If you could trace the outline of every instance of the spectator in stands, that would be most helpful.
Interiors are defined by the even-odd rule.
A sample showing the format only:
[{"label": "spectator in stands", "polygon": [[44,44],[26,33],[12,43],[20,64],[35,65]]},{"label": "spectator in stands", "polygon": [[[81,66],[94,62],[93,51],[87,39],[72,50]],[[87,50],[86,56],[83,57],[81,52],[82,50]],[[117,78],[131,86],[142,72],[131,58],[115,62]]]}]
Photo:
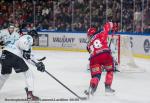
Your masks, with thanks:
[{"label": "spectator in stands", "polygon": [[[101,29],[101,25],[106,22],[106,15],[107,13],[108,20],[112,20],[121,23],[121,1],[119,0],[109,0],[107,7],[108,9],[106,13],[106,1],[107,0],[42,0],[44,1],[39,0],[35,0],[35,2],[34,2],[30,0],[21,0],[10,1],[8,2],[4,0],[0,3],[0,24],[1,24],[0,28],[6,28],[8,23],[10,22],[19,21],[19,25],[24,25],[21,27],[26,28],[26,24],[30,24],[34,23],[34,24],[38,30],[41,29],[53,30],[72,31],[86,31],[86,29],[92,25],[96,26],[96,28]],[[134,12],[134,0],[123,0],[122,9],[122,27],[123,31],[133,31],[133,24],[137,24],[137,20],[133,20],[135,14],[137,14],[137,11]],[[135,8],[139,8],[139,12],[141,12],[142,8],[142,1],[140,0],[136,0],[135,3]],[[148,23],[146,18],[149,18],[148,13],[149,15],[149,11],[145,16],[144,23]],[[150,27],[148,26],[150,25],[144,24],[144,30],[145,30]],[[149,0],[144,0],[144,4],[148,4],[149,6]],[[141,29],[141,25],[139,25],[139,29]],[[146,6],[143,7],[146,8]]]}]

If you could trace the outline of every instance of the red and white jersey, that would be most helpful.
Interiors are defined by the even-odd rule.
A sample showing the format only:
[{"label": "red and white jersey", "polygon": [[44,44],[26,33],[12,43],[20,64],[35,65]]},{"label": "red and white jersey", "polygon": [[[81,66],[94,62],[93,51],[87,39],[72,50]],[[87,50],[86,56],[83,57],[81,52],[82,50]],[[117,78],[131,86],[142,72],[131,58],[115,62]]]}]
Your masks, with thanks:
[{"label": "red and white jersey", "polygon": [[113,23],[111,22],[109,22],[105,24],[103,28],[103,31],[99,33],[98,33],[92,37],[87,46],[87,48],[91,56],[92,57],[96,55],[101,53],[110,51],[110,49],[109,49],[107,40],[108,38],[108,34],[110,30],[111,28],[112,30]]}]

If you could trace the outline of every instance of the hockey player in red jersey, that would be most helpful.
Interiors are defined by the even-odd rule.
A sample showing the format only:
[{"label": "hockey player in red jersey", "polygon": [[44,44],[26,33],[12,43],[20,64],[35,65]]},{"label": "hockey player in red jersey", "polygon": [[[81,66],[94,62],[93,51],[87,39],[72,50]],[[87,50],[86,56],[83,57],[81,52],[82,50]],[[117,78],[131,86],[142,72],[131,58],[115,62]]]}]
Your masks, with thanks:
[{"label": "hockey player in red jersey", "polygon": [[106,72],[105,83],[105,92],[107,92],[112,93],[116,91],[111,88],[111,87],[113,79],[114,66],[113,59],[112,54],[111,56],[111,51],[108,45],[107,38],[108,40],[108,34],[110,30],[116,30],[117,28],[116,24],[111,22],[108,22],[104,25],[103,30],[103,31],[99,33],[96,33],[96,28],[89,28],[87,32],[87,36],[89,40],[89,42],[87,46],[87,49],[90,54],[90,59],[89,57],[90,63],[90,67],[91,75],[90,86],[88,91],[85,91],[85,93],[93,95],[97,88],[98,84],[100,80],[103,69],[105,69],[107,73]]}]

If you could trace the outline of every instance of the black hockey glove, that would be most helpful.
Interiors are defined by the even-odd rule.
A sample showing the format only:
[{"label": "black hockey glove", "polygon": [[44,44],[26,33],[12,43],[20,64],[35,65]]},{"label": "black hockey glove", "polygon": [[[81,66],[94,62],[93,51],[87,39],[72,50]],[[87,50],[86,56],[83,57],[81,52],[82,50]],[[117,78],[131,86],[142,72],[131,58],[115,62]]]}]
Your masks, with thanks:
[{"label": "black hockey glove", "polygon": [[2,41],[0,41],[0,46],[4,46],[4,42]]},{"label": "black hockey glove", "polygon": [[37,70],[38,70],[42,72],[46,71],[45,70],[45,64],[44,66],[43,62],[40,62],[36,63]]},{"label": "black hockey glove", "polygon": [[31,54],[31,50],[29,50],[27,51],[23,50],[23,57],[28,60],[29,59],[30,59]]}]

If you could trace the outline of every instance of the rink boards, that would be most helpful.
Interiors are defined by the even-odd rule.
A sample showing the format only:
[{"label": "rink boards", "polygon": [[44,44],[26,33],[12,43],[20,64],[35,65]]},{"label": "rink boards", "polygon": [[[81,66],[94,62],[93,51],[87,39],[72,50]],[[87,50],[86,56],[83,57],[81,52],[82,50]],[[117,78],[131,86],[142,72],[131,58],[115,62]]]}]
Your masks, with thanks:
[{"label": "rink boards", "polygon": [[[71,51],[75,51],[86,52],[86,48],[87,42],[88,41],[86,37],[86,33],[77,33],[55,32],[38,32],[39,34],[39,39],[36,40],[36,46],[33,48],[36,50],[60,50]],[[150,35],[133,35],[124,33],[119,34],[119,33],[115,35],[121,35],[122,38],[124,35],[128,35],[130,39],[131,46],[133,54],[136,57],[145,58],[149,58],[150,60]]]}]

